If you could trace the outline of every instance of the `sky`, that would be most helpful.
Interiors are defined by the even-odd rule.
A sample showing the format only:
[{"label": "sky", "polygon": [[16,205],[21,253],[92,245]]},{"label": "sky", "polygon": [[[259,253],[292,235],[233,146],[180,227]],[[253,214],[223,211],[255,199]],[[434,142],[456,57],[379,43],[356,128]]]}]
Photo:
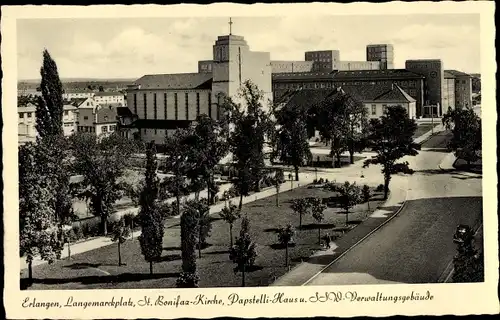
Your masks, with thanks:
[{"label": "sky", "polygon": [[[47,49],[56,62],[61,78],[123,78],[134,79],[146,74],[165,73],[182,73],[197,72],[197,60],[212,60],[212,47],[218,36],[229,34],[228,18],[214,17],[198,18],[166,18],[47,19],[31,19],[17,20],[18,80],[38,79],[43,49]],[[246,17],[233,17],[232,34],[244,36],[252,51],[271,52],[271,60],[304,60],[304,52],[316,50],[340,50],[340,60],[366,60],[365,48],[367,44],[389,43],[394,45],[395,68],[403,68],[406,59],[442,59],[445,69],[454,69],[470,73],[480,73],[480,26],[478,14],[458,14],[337,16],[331,15],[320,16]]]}]

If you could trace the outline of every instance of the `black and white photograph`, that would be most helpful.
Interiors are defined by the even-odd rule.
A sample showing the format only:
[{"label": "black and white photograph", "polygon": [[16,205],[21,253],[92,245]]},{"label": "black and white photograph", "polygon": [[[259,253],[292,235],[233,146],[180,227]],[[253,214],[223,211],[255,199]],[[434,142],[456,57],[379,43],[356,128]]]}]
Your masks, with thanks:
[{"label": "black and white photograph", "polygon": [[[16,307],[51,309],[101,306],[88,300],[98,293],[142,289],[167,290],[225,288],[224,294],[202,294],[186,300],[186,304],[245,305],[296,303],[297,308],[312,307],[313,300],[359,300],[356,286],[370,286],[370,296],[382,305],[404,300],[432,300],[435,287],[470,284],[487,285],[487,273],[499,268],[494,243],[488,243],[485,233],[496,242],[496,199],[485,198],[496,194],[495,147],[482,153],[487,139],[493,139],[496,113],[494,90],[494,70],[484,66],[494,60],[481,60],[494,42],[484,42],[484,13],[462,10],[389,13],[315,11],[308,15],[288,14],[284,6],[267,15],[246,13],[244,6],[216,14],[198,7],[195,15],[145,14],[124,9],[124,16],[91,13],[100,6],[84,8],[86,15],[51,14],[13,19],[14,37],[11,88],[17,88],[17,128],[12,104],[3,105],[5,121],[14,129],[3,134],[11,149],[16,190],[3,198],[13,203],[5,229],[10,231],[10,276],[21,299]],[[147,298],[141,293],[144,305],[179,305],[181,296]],[[64,295],[60,302],[43,302],[44,292],[56,293]],[[403,298],[384,290],[414,285]],[[240,290],[274,290],[249,295],[247,303]],[[296,294],[307,287],[315,290],[301,296]],[[78,292],[86,292],[86,303],[77,298]],[[151,6],[150,11],[163,10],[165,6]],[[306,287],[296,291],[283,291],[291,287]],[[494,261],[493,269],[484,261]]]}]

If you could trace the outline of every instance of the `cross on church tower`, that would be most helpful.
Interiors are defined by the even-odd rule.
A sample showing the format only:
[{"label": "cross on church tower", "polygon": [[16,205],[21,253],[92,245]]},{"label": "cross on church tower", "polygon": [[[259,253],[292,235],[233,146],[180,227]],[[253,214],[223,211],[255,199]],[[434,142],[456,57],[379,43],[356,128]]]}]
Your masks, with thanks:
[{"label": "cross on church tower", "polygon": [[229,18],[229,24],[228,22],[229,26],[229,32],[230,30],[229,35],[232,35],[232,27],[233,21],[232,23],[232,18]]}]

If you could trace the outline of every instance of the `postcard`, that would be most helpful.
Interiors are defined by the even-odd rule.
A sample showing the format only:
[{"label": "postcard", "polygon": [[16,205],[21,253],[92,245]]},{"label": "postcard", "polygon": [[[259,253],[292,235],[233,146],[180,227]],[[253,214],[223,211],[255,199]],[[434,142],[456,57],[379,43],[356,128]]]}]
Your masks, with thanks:
[{"label": "postcard", "polygon": [[33,6],[7,6],[2,9],[2,79],[5,283],[4,302],[8,318],[42,319],[161,318],[364,316],[496,314],[500,309],[498,298],[496,133],[494,1],[430,2],[270,4]]}]

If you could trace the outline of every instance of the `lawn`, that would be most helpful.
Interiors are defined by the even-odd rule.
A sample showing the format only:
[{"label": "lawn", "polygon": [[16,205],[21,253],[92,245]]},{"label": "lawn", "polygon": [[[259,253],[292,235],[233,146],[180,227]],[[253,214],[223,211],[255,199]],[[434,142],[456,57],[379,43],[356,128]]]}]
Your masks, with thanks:
[{"label": "lawn", "polygon": [[[181,269],[180,234],[180,226],[173,226],[165,231],[163,256],[160,262],[155,263],[153,276],[149,275],[149,264],[144,261],[137,239],[127,241],[122,246],[122,261],[128,265],[117,267],[117,245],[112,245],[74,256],[69,260],[61,260],[53,264],[34,267],[33,274],[36,281],[30,289],[84,289],[103,288],[114,289],[137,288],[166,288],[175,287],[175,282]],[[257,252],[256,267],[246,275],[246,286],[267,286],[287,271],[284,259],[285,250],[277,245],[276,228],[291,222],[297,229],[294,246],[288,250],[292,267],[308,257],[321,247],[318,243],[318,226],[310,215],[303,216],[303,228],[298,230],[299,216],[290,209],[291,199],[306,197],[333,197],[336,193],[317,188],[303,187],[280,194],[280,207],[276,207],[274,196],[243,205],[243,213],[247,215],[250,221],[250,233],[256,244]],[[200,287],[218,287],[241,286],[241,275],[233,272],[234,265],[229,259],[228,249],[229,245],[229,226],[215,215],[209,240],[209,246],[202,251],[202,258],[197,260],[201,280]],[[345,229],[345,216],[339,208],[327,208],[325,212],[325,219],[320,226],[322,235],[326,233],[342,235],[342,231],[334,231]],[[381,193],[376,193],[372,198],[369,212],[366,204],[357,205],[349,215],[349,228],[355,227],[383,202]],[[234,237],[239,233],[240,221],[236,222],[233,232]],[[25,269],[21,275],[26,276]]]},{"label": "lawn", "polygon": [[419,124],[413,136],[413,138],[417,138],[421,136],[431,130],[434,125],[434,129],[435,128],[439,125],[440,125],[440,120],[436,120],[433,126],[431,123],[427,123]]}]

